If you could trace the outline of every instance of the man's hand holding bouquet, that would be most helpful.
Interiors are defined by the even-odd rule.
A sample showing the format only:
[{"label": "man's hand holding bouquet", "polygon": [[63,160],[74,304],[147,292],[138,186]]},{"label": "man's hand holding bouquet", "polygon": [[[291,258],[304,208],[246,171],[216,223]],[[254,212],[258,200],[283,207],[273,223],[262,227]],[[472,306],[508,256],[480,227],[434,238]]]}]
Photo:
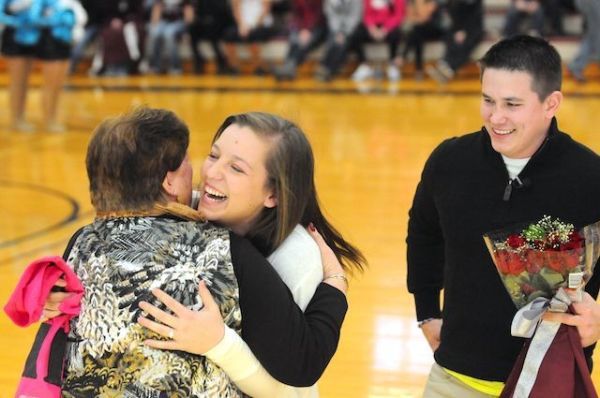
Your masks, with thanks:
[{"label": "man's hand holding bouquet", "polygon": [[511,333],[515,336],[530,338],[526,343],[509,377],[501,397],[573,397],[582,398],[597,397],[583,353],[579,336],[576,327],[540,320],[546,311],[561,312],[572,312],[571,303],[581,301],[583,287],[592,274],[594,266],[600,255],[600,221],[576,231],[573,225],[545,216],[539,222],[486,233],[484,238],[500,277],[514,303],[519,310],[512,321]]}]

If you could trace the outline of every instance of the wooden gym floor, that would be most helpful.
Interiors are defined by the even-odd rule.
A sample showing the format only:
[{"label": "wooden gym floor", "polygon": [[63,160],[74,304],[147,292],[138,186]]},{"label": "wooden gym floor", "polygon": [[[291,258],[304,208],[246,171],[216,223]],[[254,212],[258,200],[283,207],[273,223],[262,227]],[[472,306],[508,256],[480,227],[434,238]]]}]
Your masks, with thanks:
[{"label": "wooden gym floor", "polygon": [[[479,84],[476,76],[467,76],[440,88],[431,81],[416,82],[409,76],[399,83],[375,82],[357,86],[346,80],[323,85],[307,77],[292,83],[277,84],[270,78],[173,77],[91,78],[80,76],[72,77],[62,99],[61,118],[68,128],[64,134],[14,132],[8,129],[7,75],[0,75],[0,303],[5,303],[23,269],[31,260],[44,255],[61,254],[69,237],[76,229],[92,220],[93,210],[89,202],[84,160],[87,143],[94,126],[104,118],[124,111],[133,105],[141,104],[172,109],[189,124],[192,134],[190,153],[198,172],[213,132],[228,114],[253,110],[274,112],[297,121],[309,136],[315,152],[317,184],[321,201],[331,219],[346,237],[362,249],[370,262],[370,269],[353,280],[349,293],[350,310],[344,325],[339,350],[319,384],[323,398],[384,397],[419,397],[432,360],[432,354],[416,325],[412,298],[406,291],[405,240],[408,210],[424,161],[435,146],[446,137],[479,129]],[[596,151],[600,151],[600,82],[596,76],[595,81],[579,86],[567,78],[564,85],[565,99],[559,114],[560,127]],[[3,312],[0,316],[0,398],[12,397],[36,328],[21,329],[11,324]],[[35,123],[41,118],[37,75],[28,102],[28,118]],[[595,382],[600,381],[600,366],[593,375]]]}]

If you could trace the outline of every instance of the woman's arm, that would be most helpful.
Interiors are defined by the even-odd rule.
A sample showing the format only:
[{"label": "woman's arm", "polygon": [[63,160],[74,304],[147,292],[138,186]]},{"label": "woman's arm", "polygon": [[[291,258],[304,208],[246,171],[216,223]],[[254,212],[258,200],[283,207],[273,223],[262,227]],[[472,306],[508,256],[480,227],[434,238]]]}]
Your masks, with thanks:
[{"label": "woman's arm", "polygon": [[[344,293],[346,286],[341,266],[330,249],[323,250],[325,283],[319,285],[304,314],[294,302],[291,293],[264,257],[247,241],[232,234],[231,239],[232,258],[240,292],[240,304],[242,315],[242,336],[265,369],[278,380],[286,384],[298,386],[311,386],[318,380],[336,350],[341,326],[347,307]],[[222,316],[202,282],[198,290],[205,307],[199,311],[191,311],[159,290],[152,292],[173,311],[174,316],[146,303],[140,303],[140,307],[159,321],[153,322],[145,318],[140,318],[140,324],[166,337],[171,337],[168,341],[149,341],[145,343],[155,348],[181,350],[199,354],[205,353],[217,344],[224,334]],[[224,362],[218,362],[233,379],[246,377],[233,375]],[[310,233],[320,238],[320,246],[325,243],[315,231]],[[255,365],[247,365],[247,370]]]},{"label": "woman's arm", "polygon": [[237,333],[226,326],[224,336],[220,343],[212,349],[205,353],[206,357],[210,359],[225,371],[234,383],[247,395],[257,398],[269,398],[273,397],[286,398],[306,397],[309,393],[310,387],[304,388],[293,387],[280,382],[271,376],[261,365],[248,346]]},{"label": "woman's arm", "polygon": [[159,23],[162,17],[163,6],[162,2],[158,1],[152,5],[150,20],[150,23],[154,25],[155,24]]},{"label": "woman's arm", "polygon": [[275,379],[262,367],[248,346],[236,332],[224,325],[218,305],[214,301],[204,282],[200,282],[198,290],[200,298],[204,306],[199,312],[188,309],[164,292],[158,289],[152,292],[173,313],[172,315],[146,302],[140,302],[140,308],[157,320],[153,321],[146,317],[141,317],[137,320],[141,325],[169,339],[167,340],[146,340],[145,344],[153,348],[184,351],[199,355],[204,355],[224,370],[234,383],[247,395],[257,398],[291,398],[305,396],[302,389],[286,385]]},{"label": "woman's arm", "polygon": [[188,3],[184,5],[183,9],[183,13],[184,17],[183,16],[184,21],[187,25],[191,25],[195,21],[195,17],[194,8],[191,3]]},{"label": "woman's arm", "polygon": [[[173,334],[174,341],[167,347],[164,342],[148,340],[147,344],[156,348],[167,348],[198,353],[206,356],[223,369],[245,394],[255,397],[300,397],[315,396],[317,389],[312,387],[305,388],[291,387],[273,378],[260,364],[248,346],[237,333],[226,327],[223,333],[223,321],[206,288],[201,283],[199,291],[205,306],[201,311],[196,313],[182,307],[161,292],[157,292],[158,297],[175,313],[179,314],[181,320],[188,320],[188,324],[168,324],[176,329]],[[341,272],[341,266],[320,235],[315,231],[306,231],[302,226],[297,226],[292,233],[269,258],[270,262],[291,291],[295,302],[305,309],[322,279],[324,272]],[[144,303],[142,307],[158,319],[169,321],[167,314]],[[161,326],[142,319],[140,324],[155,327],[154,331],[167,336],[170,330],[160,330]],[[210,336],[223,336],[221,341],[212,343]],[[302,266],[297,265],[299,257],[303,259]],[[340,278],[328,278],[334,280]],[[207,313],[213,311],[212,315]]]},{"label": "woman's arm", "polygon": [[[323,263],[327,264],[326,270],[330,272],[342,272],[341,267],[337,269],[330,264],[340,264],[335,257],[331,260],[333,253],[325,243],[320,234],[313,229],[308,232],[299,224],[286,239],[268,259],[291,292],[295,301],[301,309],[305,309],[319,284],[323,279],[324,270]],[[316,387],[299,388],[286,385],[273,378],[258,361],[246,343],[234,332],[226,327],[225,337],[216,347],[205,354],[210,359],[217,363],[246,394],[255,397],[301,397],[314,396],[318,393]],[[302,265],[297,264],[301,257]]]},{"label": "woman's arm", "polygon": [[236,24],[238,28],[238,29],[242,26],[243,20],[241,13],[241,0],[232,0],[231,5],[231,10]]},{"label": "woman's arm", "polygon": [[270,265],[249,242],[231,234],[231,247],[232,257],[240,292],[240,305],[242,313],[242,336],[265,369],[277,379],[289,385],[302,386],[310,386],[318,380],[335,352],[339,340],[340,330],[347,308],[347,303],[344,293],[334,286],[344,284],[343,280],[331,278],[319,285],[304,314],[294,302],[290,292]]}]

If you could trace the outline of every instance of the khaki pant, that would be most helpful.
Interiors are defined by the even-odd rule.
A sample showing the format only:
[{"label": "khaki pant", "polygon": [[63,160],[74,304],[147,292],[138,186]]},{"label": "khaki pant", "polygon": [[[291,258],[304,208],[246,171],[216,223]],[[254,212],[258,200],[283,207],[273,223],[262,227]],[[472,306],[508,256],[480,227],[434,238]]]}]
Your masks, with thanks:
[{"label": "khaki pant", "polygon": [[465,384],[447,372],[441,367],[435,363],[434,364],[428,378],[423,396],[423,398],[495,398],[496,396],[483,393],[476,390]]}]

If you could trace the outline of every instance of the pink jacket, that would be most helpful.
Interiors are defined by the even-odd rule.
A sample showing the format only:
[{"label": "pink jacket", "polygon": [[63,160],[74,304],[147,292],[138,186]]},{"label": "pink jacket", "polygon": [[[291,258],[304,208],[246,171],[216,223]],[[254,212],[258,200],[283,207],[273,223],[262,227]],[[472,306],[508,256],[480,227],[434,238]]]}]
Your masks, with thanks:
[{"label": "pink jacket", "polygon": [[363,18],[365,26],[383,26],[386,32],[388,32],[400,26],[405,16],[405,0],[364,0],[364,16]]},{"label": "pink jacket", "polygon": [[[30,264],[25,270],[9,300],[4,310],[14,323],[21,327],[25,327],[39,320],[42,314],[44,304],[57,280],[61,277],[65,278],[66,284],[65,291],[74,293],[62,302],[59,308],[61,315],[54,318],[41,325],[32,349],[28,357],[24,373],[15,397],[24,396],[42,398],[52,398],[61,396],[60,380],[52,381],[48,371],[59,370],[61,376],[66,335],[69,331],[69,323],[71,318],[79,314],[80,308],[80,303],[84,290],[80,280],[61,257],[54,256],[41,258]],[[62,363],[50,363],[50,354],[52,350],[53,358],[59,359]],[[55,356],[57,348],[61,351],[62,355]]]}]

